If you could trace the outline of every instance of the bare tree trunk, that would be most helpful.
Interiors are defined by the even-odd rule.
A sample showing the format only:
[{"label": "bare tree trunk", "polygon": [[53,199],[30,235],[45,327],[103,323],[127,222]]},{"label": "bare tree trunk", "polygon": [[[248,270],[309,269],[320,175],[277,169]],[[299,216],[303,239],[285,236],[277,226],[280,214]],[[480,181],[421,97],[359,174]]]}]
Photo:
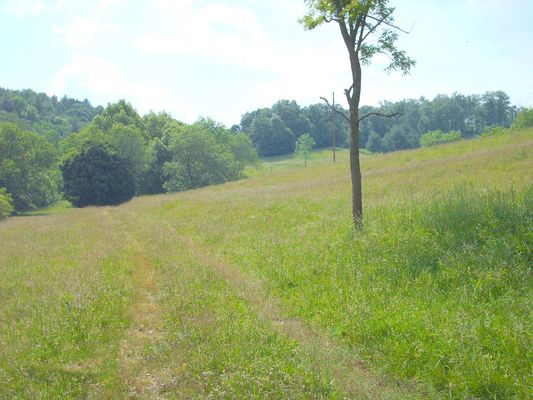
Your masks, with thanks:
[{"label": "bare tree trunk", "polygon": [[[359,151],[359,109],[362,80],[362,71],[359,56],[359,46],[363,39],[364,26],[366,18],[366,13],[359,18],[357,24],[361,29],[358,34],[360,37],[356,38],[358,28],[354,32],[343,18],[338,21],[341,33],[348,51],[352,75],[352,86],[344,91],[349,104],[350,112],[350,164],[352,187],[352,216],[355,227],[360,228],[363,224],[363,212],[361,175]],[[340,1],[334,1],[338,11],[342,9]],[[356,39],[358,39],[359,44],[355,48]]]},{"label": "bare tree trunk", "polygon": [[347,97],[349,97],[350,113],[350,163],[352,186],[352,215],[355,227],[362,227],[363,223],[362,185],[362,180],[360,164],[359,143],[359,109],[361,88],[362,84],[361,67],[359,58],[356,52],[350,52],[350,58],[353,82],[352,91],[350,97],[350,91],[347,92]]},{"label": "bare tree trunk", "polygon": [[362,184],[359,151],[359,132],[358,109],[356,108],[350,111],[350,164],[352,188],[352,214],[354,225],[358,227],[362,226],[363,222],[362,188]]},{"label": "bare tree trunk", "polygon": [[332,95],[332,114],[331,119],[332,117],[332,136],[333,156],[333,163],[337,162],[336,161],[336,130],[335,109],[335,92],[333,92]]}]

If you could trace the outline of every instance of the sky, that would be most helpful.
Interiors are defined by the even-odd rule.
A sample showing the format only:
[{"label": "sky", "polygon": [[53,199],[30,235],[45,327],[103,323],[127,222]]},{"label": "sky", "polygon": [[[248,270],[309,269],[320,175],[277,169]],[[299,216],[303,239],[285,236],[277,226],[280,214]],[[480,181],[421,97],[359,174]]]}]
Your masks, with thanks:
[{"label": "sky", "polygon": [[[342,91],[351,84],[348,56],[337,25],[328,24],[307,32],[297,21],[307,11],[303,0],[0,0],[0,87],[12,89],[31,89],[51,95],[87,99],[94,105],[104,105],[124,98],[141,113],[166,111],[177,119],[191,124],[200,117],[210,117],[229,126],[239,123],[242,113],[269,106],[282,99],[295,100],[302,106],[320,102],[320,96],[329,97],[335,92],[337,101],[347,107]],[[409,33],[400,35],[398,46],[418,62],[410,75],[383,72],[388,60],[380,56],[363,69],[363,85],[361,105],[378,105],[380,101],[396,101],[409,98],[432,98],[439,94],[481,94],[487,91],[504,90],[514,105],[533,107],[533,0],[392,0],[396,23]]]}]

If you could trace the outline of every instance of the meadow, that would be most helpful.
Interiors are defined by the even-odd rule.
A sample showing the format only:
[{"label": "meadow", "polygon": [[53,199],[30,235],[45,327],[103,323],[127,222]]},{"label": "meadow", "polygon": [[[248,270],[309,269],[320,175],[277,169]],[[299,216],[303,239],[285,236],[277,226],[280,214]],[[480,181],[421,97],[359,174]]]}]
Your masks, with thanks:
[{"label": "meadow", "polygon": [[382,399],[531,399],[533,352],[532,283],[533,207],[533,129],[423,149],[362,157],[365,229],[354,230],[350,216],[350,182],[347,151],[340,151],[335,165],[326,151],[316,155],[304,169],[302,160],[268,159],[249,179],[176,194],[139,197],[122,206],[74,209],[61,205],[37,215],[11,218],[0,224],[0,399],[110,398],[185,399],[273,398]]}]

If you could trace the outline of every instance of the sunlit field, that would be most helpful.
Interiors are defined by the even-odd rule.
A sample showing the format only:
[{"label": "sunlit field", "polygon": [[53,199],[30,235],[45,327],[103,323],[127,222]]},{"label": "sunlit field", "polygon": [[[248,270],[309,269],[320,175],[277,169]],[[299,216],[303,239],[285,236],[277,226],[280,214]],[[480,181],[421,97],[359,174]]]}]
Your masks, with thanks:
[{"label": "sunlit field", "polygon": [[123,206],[74,209],[61,204],[38,215],[11,218],[0,223],[0,398],[62,398],[261,399],[356,398],[531,399],[533,352],[532,318],[533,134],[530,130],[411,151],[362,156],[365,228],[355,231],[351,224],[350,185],[347,150],[338,151],[335,165],[328,150],[315,155],[304,168],[303,160],[285,159],[265,160],[259,169],[247,171],[248,179],[193,191],[136,198]]}]

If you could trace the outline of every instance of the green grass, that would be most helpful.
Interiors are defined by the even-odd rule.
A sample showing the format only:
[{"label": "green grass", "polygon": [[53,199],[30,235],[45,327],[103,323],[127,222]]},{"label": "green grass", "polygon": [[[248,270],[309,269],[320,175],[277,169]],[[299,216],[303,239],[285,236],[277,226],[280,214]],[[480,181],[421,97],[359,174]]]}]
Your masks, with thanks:
[{"label": "green grass", "polygon": [[[294,155],[284,155],[278,156],[266,157],[262,159],[260,164],[256,167],[246,167],[245,174],[248,177],[255,177],[262,174],[284,172],[295,169],[304,167],[304,160],[293,156]],[[333,163],[332,148],[322,149],[313,151],[311,156],[308,160],[308,165],[312,166],[323,165]],[[336,148],[336,162],[346,162],[349,158],[349,153],[347,149],[343,148]],[[373,154],[364,149],[361,149],[361,154],[366,155]]]},{"label": "green grass", "polygon": [[341,152],[335,165],[323,151],[304,169],[300,160],[270,160],[254,178],[189,192],[139,198],[115,208],[91,208],[38,217],[12,218],[0,224],[0,387],[1,398],[156,398],[370,398],[530,399],[533,358],[532,280],[533,216],[533,130],[421,149],[362,158],[365,228],[355,232],[350,222],[348,151]]},{"label": "green grass", "polygon": [[48,207],[30,211],[19,213],[16,215],[21,216],[41,216],[62,213],[73,207],[67,200],[61,200],[53,204]]}]

